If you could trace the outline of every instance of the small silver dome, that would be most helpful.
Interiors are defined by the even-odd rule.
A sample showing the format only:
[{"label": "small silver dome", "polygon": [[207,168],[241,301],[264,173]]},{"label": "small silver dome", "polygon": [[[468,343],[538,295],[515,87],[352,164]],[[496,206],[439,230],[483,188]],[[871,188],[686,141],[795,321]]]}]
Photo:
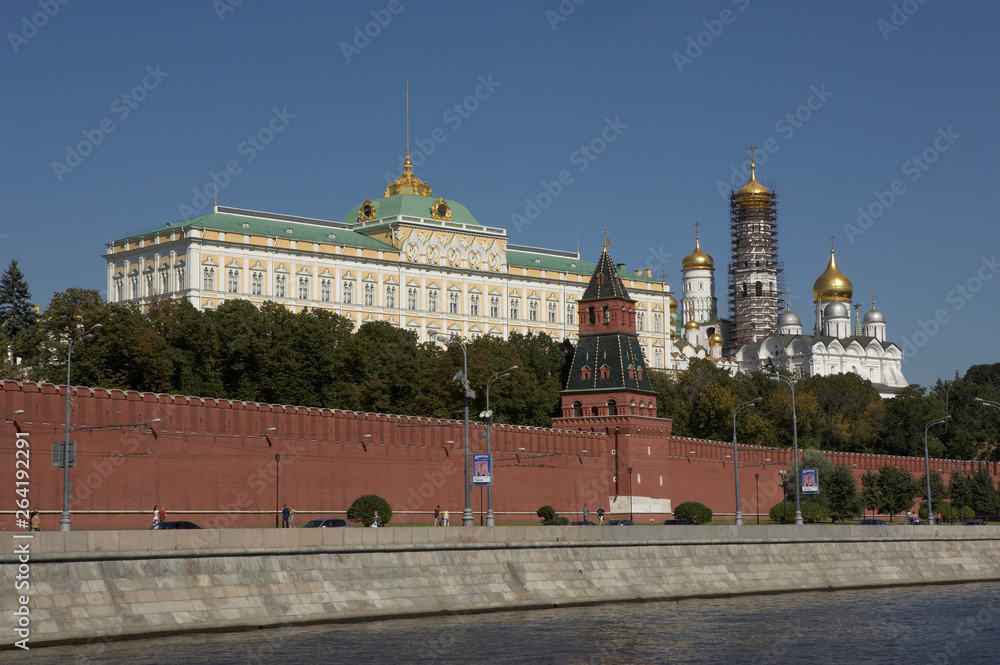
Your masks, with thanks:
[{"label": "small silver dome", "polygon": [[873,308],[873,309],[866,313],[863,318],[863,324],[884,323],[885,321],[884,315],[879,311]]},{"label": "small silver dome", "polygon": [[827,305],[824,310],[824,315],[826,319],[839,318],[849,318],[849,312],[846,305],[840,302],[832,302]]},{"label": "small silver dome", "polygon": [[795,326],[796,327],[801,327],[801,321],[797,315],[790,311],[786,311],[779,316],[777,320],[777,327],[782,328]]}]

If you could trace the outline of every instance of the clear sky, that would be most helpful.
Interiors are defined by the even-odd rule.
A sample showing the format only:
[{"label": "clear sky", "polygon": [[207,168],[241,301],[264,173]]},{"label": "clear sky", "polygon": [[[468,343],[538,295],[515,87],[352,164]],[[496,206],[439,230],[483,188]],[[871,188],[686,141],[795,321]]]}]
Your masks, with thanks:
[{"label": "clear sky", "polygon": [[220,171],[221,205],[337,220],[365,198],[382,197],[387,173],[398,174],[405,146],[404,91],[410,85],[410,148],[416,172],[439,195],[462,202],[483,224],[507,227],[513,243],[573,250],[579,241],[584,258],[596,261],[605,229],[610,230],[612,257],[632,268],[651,267],[680,290],[680,261],[694,246],[693,222],[701,222],[702,248],[716,259],[720,315],[728,311],[725,270],[730,254],[728,189],[745,183],[749,144],[759,145],[757,178],[779,194],[779,249],[794,310],[812,332],[812,283],[825,269],[833,235],[839,268],[854,282],[854,300],[869,309],[872,288],[892,340],[905,349],[907,381],[927,386],[976,364],[1000,361],[1000,241],[998,179],[1000,148],[1000,3],[909,0],[817,3],[750,0],[691,2],[602,2],[594,0],[507,2],[378,0],[358,2],[269,2],[258,0],[85,2],[81,0],[8,0],[0,4],[2,99],[0,205],[0,264],[16,258],[43,309],[54,292],[74,286],[106,290],[105,242],[205,212],[211,204],[213,173]]}]

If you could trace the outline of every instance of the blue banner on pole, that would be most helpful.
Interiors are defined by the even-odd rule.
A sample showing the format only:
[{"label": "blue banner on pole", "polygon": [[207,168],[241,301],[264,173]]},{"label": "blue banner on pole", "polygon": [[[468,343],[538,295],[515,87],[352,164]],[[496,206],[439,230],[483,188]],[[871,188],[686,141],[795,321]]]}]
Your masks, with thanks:
[{"label": "blue banner on pole", "polygon": [[477,453],[473,455],[473,485],[491,485],[492,458],[490,454]]}]

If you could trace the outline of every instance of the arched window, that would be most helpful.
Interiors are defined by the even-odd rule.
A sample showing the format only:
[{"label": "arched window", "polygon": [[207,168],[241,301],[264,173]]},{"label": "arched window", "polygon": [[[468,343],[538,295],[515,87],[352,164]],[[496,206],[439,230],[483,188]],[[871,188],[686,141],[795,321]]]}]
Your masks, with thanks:
[{"label": "arched window", "polygon": [[589,307],[588,310],[589,320],[589,324],[594,325],[596,322],[595,310],[594,307]]},{"label": "arched window", "polygon": [[604,325],[610,322],[609,312],[609,308],[606,304],[602,309],[602,316]]},{"label": "arched window", "polygon": [[582,404],[579,400],[573,403],[573,413],[574,417],[582,417],[583,412],[582,408]]},{"label": "arched window", "polygon": [[613,415],[618,415],[617,410],[617,405],[616,400],[612,399],[607,402],[608,415],[615,416]]},{"label": "arched window", "polygon": [[760,297],[761,296],[763,295],[763,286],[762,282],[759,281],[755,283],[755,288],[756,296]]}]

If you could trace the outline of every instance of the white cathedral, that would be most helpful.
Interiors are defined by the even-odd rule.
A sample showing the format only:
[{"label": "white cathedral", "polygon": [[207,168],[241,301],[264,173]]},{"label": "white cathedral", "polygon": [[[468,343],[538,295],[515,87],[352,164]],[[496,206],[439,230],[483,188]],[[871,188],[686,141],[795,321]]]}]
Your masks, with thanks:
[{"label": "white cathedral", "polygon": [[[728,356],[723,356],[723,349],[732,334],[733,322],[718,317],[713,258],[701,250],[697,230],[695,251],[684,258],[682,264],[682,297],[680,308],[683,325],[683,340],[676,340],[673,356],[676,370],[685,370],[691,357],[708,357],[730,373],[772,370],[804,377],[852,372],[871,382],[883,398],[890,398],[907,385],[901,370],[903,355],[898,345],[886,340],[886,323],[884,315],[876,309],[873,295],[871,310],[860,316],[860,305],[855,305],[856,315],[853,328],[850,307],[853,295],[853,285],[837,266],[833,248],[826,269],[815,281],[812,292],[815,305],[815,323],[812,335],[803,334],[801,319],[787,308],[777,317],[776,326],[762,325],[765,331],[759,334],[752,333]],[[751,180],[745,187],[733,195],[734,211],[748,198],[770,196],[770,192],[755,180],[752,163]],[[754,244],[752,236],[749,241],[734,240],[734,263],[743,258],[746,246]],[[758,229],[762,221],[742,212],[733,219],[742,223],[749,219],[751,228]],[[766,295],[768,288],[757,281],[757,296]],[[734,231],[738,234],[742,231],[734,222]]]}]

